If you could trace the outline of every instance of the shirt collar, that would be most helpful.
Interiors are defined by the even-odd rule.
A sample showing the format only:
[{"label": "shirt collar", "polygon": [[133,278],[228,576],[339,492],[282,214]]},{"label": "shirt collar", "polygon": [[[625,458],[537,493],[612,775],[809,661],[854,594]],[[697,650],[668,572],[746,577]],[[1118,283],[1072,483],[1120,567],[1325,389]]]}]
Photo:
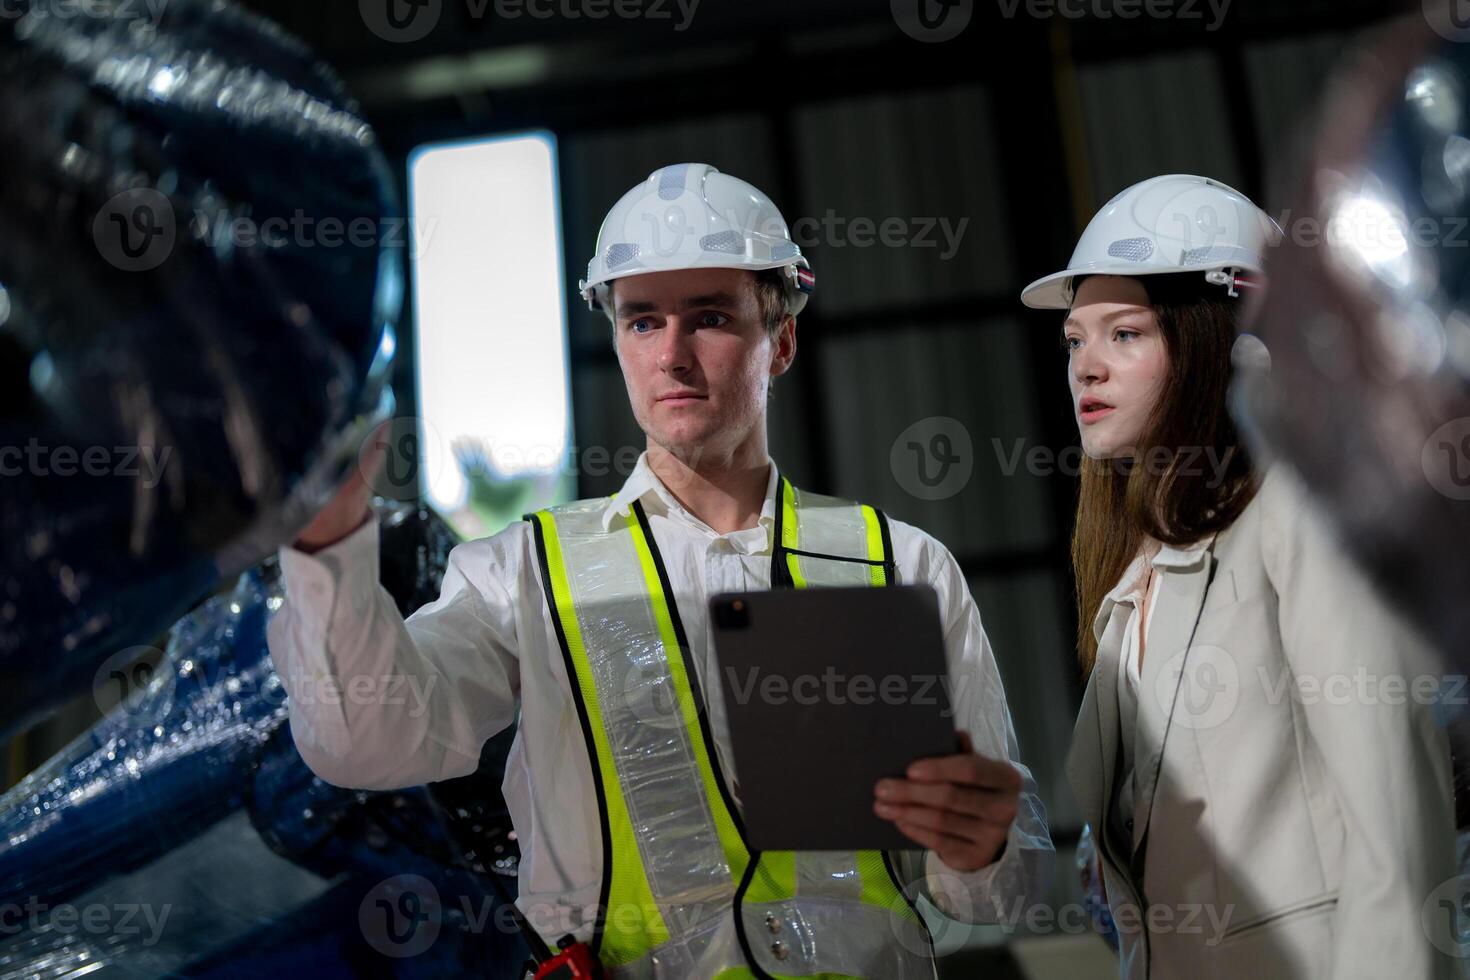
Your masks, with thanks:
[{"label": "shirt collar", "polygon": [[[704,522],[685,509],[665,486],[648,464],[647,451],[643,451],[623,486],[609,502],[602,515],[603,530],[609,529],[615,516],[630,514],[633,503],[639,501],[665,513],[678,516],[715,534]],[[765,496],[758,522],[759,527],[769,528],[774,526],[779,469],[773,460],[770,464]]]},{"label": "shirt collar", "polygon": [[1177,569],[1193,567],[1202,560],[1206,551],[1214,542],[1216,535],[1212,533],[1201,539],[1188,545],[1178,546],[1162,545],[1152,561],[1153,566],[1157,568],[1172,568]]},{"label": "shirt collar", "polygon": [[1144,570],[1145,560],[1155,569],[1185,569],[1193,567],[1199,563],[1217,535],[1213,533],[1189,545],[1173,546],[1161,543],[1150,561],[1141,551],[1130,564],[1115,586],[1102,600],[1093,624],[1094,635],[1100,639],[1105,629],[1114,606],[1124,602],[1129,602],[1136,606],[1141,599],[1145,578]]}]

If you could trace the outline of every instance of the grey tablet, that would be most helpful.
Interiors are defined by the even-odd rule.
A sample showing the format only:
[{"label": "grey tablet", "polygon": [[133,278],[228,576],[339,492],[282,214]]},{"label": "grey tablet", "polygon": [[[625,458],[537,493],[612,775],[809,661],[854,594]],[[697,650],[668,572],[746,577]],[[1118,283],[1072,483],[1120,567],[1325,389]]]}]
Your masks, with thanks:
[{"label": "grey tablet", "polygon": [[873,812],[875,781],[884,776],[902,777],[912,760],[959,752],[937,597],[927,585],[790,590],[718,595],[710,602],[720,680],[729,721],[749,846],[763,850],[915,849],[921,847]]}]

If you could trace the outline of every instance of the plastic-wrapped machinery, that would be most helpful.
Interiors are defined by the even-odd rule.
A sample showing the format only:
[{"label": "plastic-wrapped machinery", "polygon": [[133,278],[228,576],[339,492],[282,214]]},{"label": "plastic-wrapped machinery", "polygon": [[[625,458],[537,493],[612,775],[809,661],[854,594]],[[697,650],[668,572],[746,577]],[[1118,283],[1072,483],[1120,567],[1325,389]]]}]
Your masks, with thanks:
[{"label": "plastic-wrapped machinery", "polygon": [[[283,588],[274,558],[242,575],[232,589],[208,600],[176,625],[151,680],[0,800],[0,976],[77,977],[105,967],[113,977],[294,975],[429,978],[450,975],[511,976],[528,954],[504,913],[502,891],[513,887],[518,855],[500,785],[513,728],[486,743],[479,772],[461,779],[393,792],[362,792],[331,786],[313,775],[294,747],[288,726],[286,695],[267,652],[266,626],[282,602]],[[405,616],[437,596],[455,535],[429,511],[400,506],[380,515],[382,580]],[[394,931],[383,910],[409,906],[424,918],[415,929]],[[64,915],[100,912],[107,929],[67,928]]]},{"label": "plastic-wrapped machinery", "polygon": [[99,661],[123,647],[150,642],[210,592],[265,556],[301,524],[343,474],[373,419],[388,409],[384,386],[402,294],[403,237],[389,171],[374,138],[333,73],[277,27],[221,0],[171,0],[165,5],[99,0],[78,6],[13,0],[0,24],[0,398],[0,737],[18,730],[88,684]]}]

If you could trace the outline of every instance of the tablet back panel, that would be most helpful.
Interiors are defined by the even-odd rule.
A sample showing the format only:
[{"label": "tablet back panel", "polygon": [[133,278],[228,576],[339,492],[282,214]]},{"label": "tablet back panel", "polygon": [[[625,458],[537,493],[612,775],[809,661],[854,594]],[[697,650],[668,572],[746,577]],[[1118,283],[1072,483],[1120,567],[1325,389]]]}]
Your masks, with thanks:
[{"label": "tablet back panel", "polygon": [[912,760],[959,751],[936,593],[926,585],[769,591],[716,596],[710,602],[719,675],[731,731],[743,814],[751,847],[763,850],[916,849],[920,846],[873,812],[875,781],[884,776],[902,777]]}]

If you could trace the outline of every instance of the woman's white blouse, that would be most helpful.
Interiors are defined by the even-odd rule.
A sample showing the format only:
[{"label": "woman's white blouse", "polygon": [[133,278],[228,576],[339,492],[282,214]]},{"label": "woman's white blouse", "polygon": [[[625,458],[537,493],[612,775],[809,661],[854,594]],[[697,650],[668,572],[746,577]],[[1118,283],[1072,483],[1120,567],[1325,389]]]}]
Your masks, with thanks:
[{"label": "woman's white blouse", "polygon": [[[1102,619],[1103,615],[1123,618],[1124,626],[1120,644],[1114,648],[1108,641],[1110,629],[1103,629],[1097,657],[1120,657],[1116,695],[1118,702],[1120,764],[1117,769],[1119,782],[1108,816],[1109,829],[1117,841],[1131,842],[1133,834],[1135,744],[1141,671],[1139,618],[1137,612],[1148,584],[1148,567],[1151,562],[1156,577],[1167,575],[1169,566],[1193,563],[1193,556],[1213,542],[1212,535],[1185,548],[1159,545],[1151,560],[1147,557],[1153,549],[1146,546],[1129,566],[1113,590],[1104,598],[1098,618],[1111,628],[1111,619]],[[1154,588],[1155,600],[1149,606],[1143,629],[1144,647],[1155,612],[1166,593],[1162,588]]]}]

